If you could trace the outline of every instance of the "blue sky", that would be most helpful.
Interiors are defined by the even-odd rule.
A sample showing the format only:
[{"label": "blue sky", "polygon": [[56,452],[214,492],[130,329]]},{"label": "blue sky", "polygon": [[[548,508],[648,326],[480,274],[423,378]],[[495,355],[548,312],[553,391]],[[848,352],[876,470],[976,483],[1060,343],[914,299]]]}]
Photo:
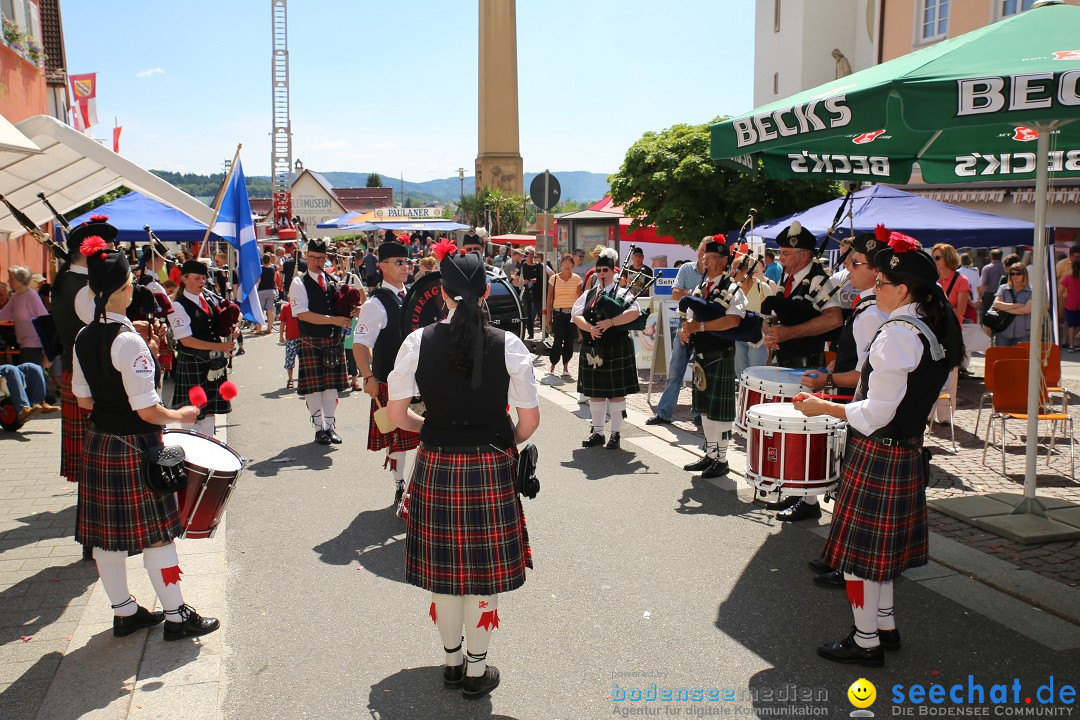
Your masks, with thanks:
[{"label": "blue sky", "polygon": [[[517,9],[521,149],[526,171],[551,170],[609,172],[618,169],[626,150],[643,132],[752,109],[753,5],[752,0],[518,0]],[[373,2],[294,0],[288,8],[293,155],[314,171],[376,171],[414,181],[451,177],[463,166],[471,176],[477,149],[477,0]],[[72,73],[98,72],[98,124],[94,137],[110,138],[114,115],[124,127],[120,152],[146,168],[206,173],[220,170],[240,142],[247,174],[269,174],[271,19],[268,0],[190,0],[186,2],[77,0],[62,4],[68,70]]]}]

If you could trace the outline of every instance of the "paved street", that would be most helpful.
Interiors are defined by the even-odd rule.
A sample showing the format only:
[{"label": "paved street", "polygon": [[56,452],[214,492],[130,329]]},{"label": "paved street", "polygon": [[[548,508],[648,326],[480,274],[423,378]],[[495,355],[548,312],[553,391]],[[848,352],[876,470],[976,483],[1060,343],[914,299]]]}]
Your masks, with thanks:
[{"label": "paved street", "polygon": [[[579,448],[586,414],[571,395],[545,385],[539,433],[541,495],[524,503],[536,565],[524,587],[500,597],[500,620],[488,658],[503,672],[503,684],[490,698],[470,703],[440,685],[441,646],[427,614],[429,595],[403,582],[403,525],[391,508],[393,487],[377,455],[366,451],[367,399],[343,397],[338,420],[347,444],[329,449],[313,445],[304,403],[283,388],[282,349],[272,336],[250,340],[235,377],[242,392],[222,434],[251,461],[228,512],[228,529],[212,541],[185,541],[180,549],[185,591],[197,607],[223,613],[224,630],[192,643],[161,643],[159,632],[112,639],[104,591],[70,538],[75,488],[55,477],[59,419],[35,418],[23,434],[0,437],[5,472],[0,479],[0,718],[27,718],[410,718],[487,717],[527,719],[607,717],[625,710],[687,716],[739,711],[763,716],[796,706],[839,717],[851,713],[846,688],[861,675],[875,682],[880,699],[870,710],[889,715],[893,685],[976,682],[1010,684],[1017,677],[1027,694],[1049,681],[1075,683],[1080,660],[1080,626],[979,581],[1003,577],[1080,621],[1080,594],[1068,584],[1019,568],[940,534],[932,537],[932,565],[909,574],[897,585],[896,608],[905,647],[880,670],[838,666],[816,658],[815,645],[845,636],[852,622],[843,591],[813,587],[805,562],[819,553],[827,524],[782,526],[756,504],[741,477],[741,453],[732,453],[734,482],[704,483],[675,467],[692,458],[700,438],[681,429],[643,429],[644,412],[632,407],[621,451]],[[636,688],[647,692],[654,682],[658,688],[715,688],[730,701],[630,702]],[[153,597],[140,560],[128,561],[133,591],[143,602]],[[807,702],[791,702],[791,694],[811,693]]]}]

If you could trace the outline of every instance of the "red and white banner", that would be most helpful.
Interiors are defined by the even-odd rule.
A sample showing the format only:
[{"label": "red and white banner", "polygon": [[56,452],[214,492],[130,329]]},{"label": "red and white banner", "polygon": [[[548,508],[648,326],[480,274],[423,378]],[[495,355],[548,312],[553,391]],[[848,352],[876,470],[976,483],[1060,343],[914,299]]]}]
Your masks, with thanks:
[{"label": "red and white banner", "polygon": [[119,126],[118,124],[114,126],[113,133],[113,152],[119,154],[119,141],[123,126]]},{"label": "red and white banner", "polygon": [[97,123],[96,106],[96,72],[69,76],[72,95],[71,111],[72,115],[72,124],[75,129],[84,132]]}]

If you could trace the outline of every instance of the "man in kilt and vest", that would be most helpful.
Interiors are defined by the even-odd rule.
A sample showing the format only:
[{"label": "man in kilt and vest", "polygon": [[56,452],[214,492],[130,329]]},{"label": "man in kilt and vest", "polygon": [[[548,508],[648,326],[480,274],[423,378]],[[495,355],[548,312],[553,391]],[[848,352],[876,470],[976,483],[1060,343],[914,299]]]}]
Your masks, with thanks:
[{"label": "man in kilt and vest", "polygon": [[[831,295],[831,280],[815,257],[816,241],[815,236],[795,221],[777,236],[779,247],[779,262],[784,271],[780,291],[762,302],[762,314],[773,314],[775,319],[765,336],[766,346],[775,353],[776,364],[780,367],[798,369],[823,368],[825,344],[831,334],[843,324],[843,315],[835,294]],[[766,508],[779,510],[777,520],[788,521],[821,518],[818,495],[807,495],[800,497],[793,496],[766,504]]]},{"label": "man in kilt and vest", "polygon": [[688,311],[688,317],[680,329],[680,341],[693,345],[694,383],[692,397],[693,409],[701,414],[705,441],[703,458],[684,466],[685,470],[701,473],[701,477],[707,479],[725,476],[728,472],[727,452],[735,416],[736,391],[734,370],[735,340],[724,333],[738,327],[746,314],[746,298],[737,283],[726,275],[728,253],[721,234],[706,243],[703,258],[704,278],[691,295],[702,302],[692,304]]},{"label": "man in kilt and vest", "polygon": [[361,308],[355,331],[353,351],[357,366],[362,377],[363,389],[371,398],[369,421],[368,450],[377,452],[386,449],[384,467],[389,469],[395,485],[395,503],[399,502],[404,492],[405,461],[407,452],[419,446],[420,438],[416,433],[397,427],[386,433],[381,432],[375,420],[375,411],[388,403],[388,379],[403,341],[403,304],[405,296],[405,283],[408,273],[408,247],[396,241],[386,241],[378,247],[378,266],[383,278],[382,283],[370,293],[368,298]]},{"label": "man in kilt and vest", "polygon": [[[486,662],[492,630],[500,626],[499,595],[521,587],[532,564],[525,521],[515,484],[517,444],[525,442],[540,424],[539,404],[530,353],[518,336],[490,327],[484,320],[483,303],[490,291],[484,263],[477,252],[458,255],[453,243],[444,240],[433,247],[441,262],[441,296],[449,310],[449,318],[410,333],[401,346],[389,379],[389,414],[393,423],[421,437],[415,472],[411,479],[406,520],[406,581],[432,593],[428,613],[439,631],[445,655],[443,682],[447,687],[461,687],[465,699],[484,697],[500,683],[499,671]],[[425,400],[426,412],[422,418],[410,409],[411,398],[418,394]],[[516,427],[507,409],[517,407]]]},{"label": "man in kilt and vest", "polygon": [[828,415],[848,422],[848,434],[832,524],[822,560],[843,572],[856,627],[841,641],[820,645],[818,654],[832,661],[876,667],[884,665],[884,650],[900,650],[901,642],[895,619],[893,581],[907,569],[927,565],[929,552],[925,490],[929,466],[922,450],[925,421],[950,371],[961,363],[965,351],[959,323],[942,289],[937,284],[938,274],[933,260],[921,250],[918,241],[898,233],[890,233],[889,245],[876,256],[878,308],[889,316],[876,333],[864,362],[853,402],[843,405],[802,393],[794,399],[794,406],[808,416]]},{"label": "man in kilt and vest", "polygon": [[298,375],[298,394],[304,397],[315,431],[315,442],[321,445],[342,444],[342,439],[335,428],[339,392],[350,388],[344,350],[344,330],[352,325],[352,317],[336,314],[337,280],[324,271],[328,248],[327,238],[309,240],[306,249],[307,271],[294,277],[289,294],[292,315],[298,320],[300,332],[298,347],[299,364]]},{"label": "man in kilt and vest", "polygon": [[[839,401],[846,401],[853,396],[861,376],[860,371],[872,341],[881,325],[887,320],[887,315],[878,308],[874,285],[879,273],[874,263],[878,252],[887,248],[887,237],[881,238],[873,232],[856,235],[844,263],[847,270],[847,279],[856,294],[853,299],[853,309],[841,330],[834,363],[824,372],[808,369],[801,378],[802,385],[815,392],[827,390]],[[813,582],[828,587],[844,587],[843,574],[823,561],[815,559],[810,561],[810,567],[818,573]]]},{"label": "man in kilt and vest", "polygon": [[[181,530],[175,493],[159,494],[147,487],[146,457],[149,445],[161,445],[163,425],[170,422],[193,423],[199,411],[191,405],[172,411],[162,405],[154,384],[155,364],[149,348],[124,314],[132,298],[132,277],[127,259],[122,251],[109,250],[102,239],[92,235],[83,240],[79,251],[88,257],[89,283],[95,298],[94,319],[79,332],[74,345],[72,388],[80,407],[90,412],[83,448],[79,476],[76,541],[93,547],[92,553],[114,613],[112,634],[121,637],[165,621],[164,640],[175,640],[207,634],[219,628],[218,619],[202,617],[184,601],[180,586],[182,572],[173,540]],[[128,554],[139,551],[163,611],[150,612],[129,593],[126,570]]]},{"label": "man in kilt and vest", "polygon": [[629,290],[620,287],[615,271],[617,252],[608,247],[598,256],[595,267],[596,283],[592,289],[578,297],[571,310],[572,322],[584,333],[579,361],[579,392],[590,400],[591,430],[581,447],[594,447],[604,444],[604,431],[607,414],[611,419],[611,434],[605,446],[609,449],[620,449],[620,434],[625,414],[625,396],[639,392],[634,345],[627,325],[634,322],[641,314],[637,302],[628,302]]},{"label": "man in kilt and vest", "polygon": [[172,401],[172,408],[180,408],[191,404],[189,396],[192,388],[201,387],[206,393],[207,403],[201,407],[197,421],[182,427],[211,437],[215,436],[215,415],[231,413],[231,403],[220,395],[220,388],[227,379],[228,355],[233,352],[235,345],[231,337],[224,340],[218,335],[218,298],[205,289],[208,273],[206,265],[196,260],[187,260],[181,267],[181,287],[177,292],[169,320],[177,346],[176,360],[173,375],[174,386]]}]

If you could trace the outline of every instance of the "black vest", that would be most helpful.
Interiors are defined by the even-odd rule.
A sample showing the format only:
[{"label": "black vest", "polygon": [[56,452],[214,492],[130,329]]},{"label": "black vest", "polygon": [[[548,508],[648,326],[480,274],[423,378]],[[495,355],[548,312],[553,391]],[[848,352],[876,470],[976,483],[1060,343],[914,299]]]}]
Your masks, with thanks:
[{"label": "black vest", "polygon": [[121,332],[131,332],[125,325],[115,322],[102,323],[97,322],[87,326],[79,333],[75,343],[75,349],[94,402],[94,407],[89,417],[99,431],[115,435],[142,435],[160,432],[161,427],[144,421],[130,406],[121,373],[112,364],[110,354],[112,343]]},{"label": "black vest", "polygon": [[88,275],[67,270],[57,277],[52,290],[52,313],[63,351],[63,367],[66,372],[70,372],[73,366],[73,351],[76,337],[84,325],[79,318],[75,308],[75,300],[80,290],[88,285]]},{"label": "black vest", "polygon": [[[949,373],[947,358],[934,362],[931,357],[929,340],[920,332],[916,331],[923,345],[923,354],[918,366],[908,374],[906,392],[897,409],[894,417],[886,426],[875,431],[874,436],[901,439],[922,438],[931,409],[937,400]],[[853,401],[859,401],[866,398],[869,379],[873,371],[869,355],[865,361],[859,384]],[[877,331],[888,330],[888,321]],[[904,326],[913,329],[910,325]]]},{"label": "black vest", "polygon": [[[196,339],[208,342],[220,342],[220,338],[216,334],[213,324],[212,314],[215,312],[210,301],[203,296],[211,310],[209,315],[203,311],[202,307],[181,293],[176,303],[182,306],[187,314],[191,325],[191,336]],[[178,343],[178,351],[202,357],[206,357],[210,351],[204,350],[198,350],[186,347]]]},{"label": "black vest", "polygon": [[[310,312],[323,315],[334,315],[335,313],[331,305],[331,299],[336,289],[333,279],[324,272],[323,276],[327,285],[327,290],[323,291],[316,280],[311,277],[310,273],[305,271],[302,278],[308,298],[308,307]],[[331,337],[336,326],[332,325],[319,325],[299,320],[299,326],[302,336],[321,338],[327,338]]]},{"label": "black vest", "polygon": [[[582,315],[587,322],[595,326],[599,321],[616,317],[624,312],[629,307],[622,299],[605,292],[598,286],[589,291],[586,298]],[[623,324],[622,326],[613,326],[604,332],[599,339],[594,339],[587,333],[582,333],[582,342],[589,345],[600,346],[608,346],[620,343],[624,338],[628,337],[630,330]]]},{"label": "black vest", "polygon": [[402,300],[397,293],[386,287],[380,287],[373,291],[369,297],[378,301],[383,305],[387,318],[387,324],[379,333],[372,351],[371,371],[384,384],[387,380],[389,372],[393,369],[397,354],[404,339],[402,329]]},{"label": "black vest", "polygon": [[[695,332],[690,338],[696,352],[700,353],[733,352],[735,345],[734,341],[711,331]],[[702,297],[711,303],[719,303],[722,294],[730,290],[734,292],[736,288],[731,287],[734,283],[731,279],[721,276],[717,276],[711,286],[708,295],[704,297],[704,288],[709,279],[704,276],[702,282],[691,294],[696,297]],[[700,322],[700,317],[694,320]]]},{"label": "black vest", "polygon": [[[876,307],[876,296],[871,295],[861,299],[854,310],[842,326],[836,352],[833,373],[844,373],[857,370],[858,350],[854,335],[854,327],[856,319],[866,310],[871,307]],[[838,388],[842,394],[853,394],[854,388]]]},{"label": "black vest", "polygon": [[463,378],[447,366],[450,337],[450,324],[439,322],[424,328],[416,374],[416,382],[426,407],[425,421],[420,432],[420,439],[427,446],[481,446],[490,444],[501,450],[515,446],[513,425],[507,410],[509,375],[505,369],[505,331],[486,328],[489,338],[485,343],[481,387],[471,391],[469,378]]},{"label": "black vest", "polygon": [[[788,326],[798,325],[820,316],[821,312],[813,306],[810,290],[812,281],[818,277],[829,278],[818,263],[812,262],[810,271],[804,279],[792,288],[791,295],[786,298],[787,302],[777,304],[777,315],[781,325]],[[778,347],[776,353],[778,364],[782,366],[786,364],[785,358],[797,358],[820,355],[823,351],[828,334],[797,338],[781,343]]]}]

